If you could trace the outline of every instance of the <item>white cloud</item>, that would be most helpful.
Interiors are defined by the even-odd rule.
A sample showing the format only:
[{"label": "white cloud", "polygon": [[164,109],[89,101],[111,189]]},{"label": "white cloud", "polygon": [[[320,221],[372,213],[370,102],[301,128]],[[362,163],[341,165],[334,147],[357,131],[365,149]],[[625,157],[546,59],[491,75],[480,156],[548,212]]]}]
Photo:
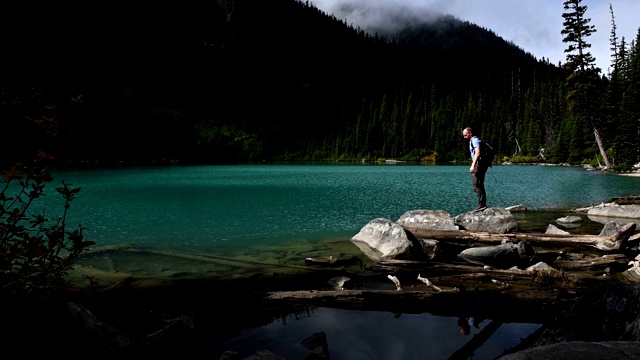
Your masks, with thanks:
[{"label": "white cloud", "polygon": [[[313,4],[320,9],[341,19],[346,19],[348,24],[353,24],[365,29],[375,24],[382,24],[388,21],[390,12],[401,12],[425,18],[435,13],[445,13],[488,29],[505,39],[512,42],[539,59],[546,58],[555,64],[566,61],[564,50],[567,44],[563,43],[561,34],[563,20],[562,15],[564,11],[562,0],[312,0]],[[606,75],[611,59],[610,43],[611,27],[611,15],[609,11],[609,3],[613,6],[618,38],[624,37],[628,45],[636,37],[640,23],[640,0],[583,0],[582,5],[588,6],[586,14],[596,28],[596,32],[587,39],[592,45],[590,50],[598,65]]]}]

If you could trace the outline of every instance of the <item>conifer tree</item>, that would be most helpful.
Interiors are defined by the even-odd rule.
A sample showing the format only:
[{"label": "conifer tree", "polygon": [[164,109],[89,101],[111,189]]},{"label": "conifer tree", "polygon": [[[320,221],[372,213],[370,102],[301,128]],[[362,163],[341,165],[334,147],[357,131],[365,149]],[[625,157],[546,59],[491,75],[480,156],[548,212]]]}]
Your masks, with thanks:
[{"label": "conifer tree", "polygon": [[595,59],[588,50],[591,46],[586,39],[596,31],[595,26],[589,24],[591,19],[585,17],[587,6],[581,4],[583,0],[565,0],[564,5],[565,11],[562,15],[564,28],[560,33],[564,35],[563,42],[570,44],[565,50],[567,61],[565,67],[569,73],[566,79],[567,89],[567,102],[574,119],[575,129],[571,143],[573,151],[570,156],[570,160],[581,161],[580,154],[584,156],[589,154],[588,128],[592,128],[601,155],[607,169],[611,168],[597,125],[599,119],[597,102],[599,102],[599,75],[600,69],[595,66]]},{"label": "conifer tree", "polygon": [[610,3],[609,6],[611,18],[610,49],[612,52],[612,69],[609,73],[611,78],[611,72],[615,72],[615,71],[618,66],[620,57],[619,50],[617,32],[617,27],[614,14],[613,7]]},{"label": "conifer tree", "polygon": [[[628,67],[626,71],[624,96],[622,102],[622,123],[629,124],[630,134],[638,134],[638,124],[640,121],[640,29],[639,27],[635,40],[631,41],[631,45],[628,54],[629,58]],[[628,162],[637,162],[640,156],[640,151],[636,140],[635,144],[630,144],[631,151],[629,153]]]}]

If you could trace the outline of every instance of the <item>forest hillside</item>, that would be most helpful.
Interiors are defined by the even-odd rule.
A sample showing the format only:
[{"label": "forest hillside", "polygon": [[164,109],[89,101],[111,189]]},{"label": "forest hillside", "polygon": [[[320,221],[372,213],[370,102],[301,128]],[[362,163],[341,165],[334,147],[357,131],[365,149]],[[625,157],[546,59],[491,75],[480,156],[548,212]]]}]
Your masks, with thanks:
[{"label": "forest hillside", "polygon": [[487,29],[445,14],[423,23],[410,22],[392,34],[367,33],[300,0],[255,0],[204,2],[170,0],[150,5],[116,1],[92,8],[75,2],[59,4],[21,2],[9,5],[1,20],[0,78],[3,133],[23,134],[4,144],[3,152],[19,149],[20,142],[35,140],[24,119],[56,119],[56,140],[47,142],[44,149],[64,161],[163,163],[226,163],[285,160],[350,160],[390,158],[417,161],[443,161],[466,160],[469,154],[460,135],[462,127],[472,126],[504,156],[525,155],[537,156],[544,147],[555,161],[582,160],[595,154],[595,146],[589,144],[570,160],[566,108],[564,84],[567,71],[545,61],[541,61]]}]

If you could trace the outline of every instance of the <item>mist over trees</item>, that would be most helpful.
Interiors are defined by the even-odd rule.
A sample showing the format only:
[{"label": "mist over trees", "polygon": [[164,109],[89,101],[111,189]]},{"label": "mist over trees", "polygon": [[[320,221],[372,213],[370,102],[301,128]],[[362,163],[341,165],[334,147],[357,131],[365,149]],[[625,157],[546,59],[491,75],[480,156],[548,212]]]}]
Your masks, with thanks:
[{"label": "mist over trees", "polygon": [[[323,12],[307,1],[283,0],[222,0],[215,2],[166,2],[142,6],[117,1],[97,12],[62,4],[43,4],[37,7],[14,3],[3,13],[0,58],[2,134],[26,130],[25,117],[37,122],[55,118],[58,123],[57,140],[46,145],[61,161],[219,163],[286,160],[351,160],[389,158],[416,161],[466,161],[469,153],[460,134],[463,127],[471,126],[496,149],[500,159],[577,163],[602,161],[594,135],[596,128],[612,166],[628,166],[638,161],[638,148],[633,138],[638,134],[640,70],[637,38],[628,42],[615,34],[615,17],[612,9],[612,72],[605,76],[590,67],[588,57],[569,58],[563,67],[538,59],[488,30],[450,16],[440,16],[427,23],[412,22],[390,34],[371,34]],[[585,61],[590,96],[578,97],[584,74],[576,72]],[[9,140],[2,145],[2,152],[17,150]],[[581,6],[580,1],[572,0],[565,3]]]}]

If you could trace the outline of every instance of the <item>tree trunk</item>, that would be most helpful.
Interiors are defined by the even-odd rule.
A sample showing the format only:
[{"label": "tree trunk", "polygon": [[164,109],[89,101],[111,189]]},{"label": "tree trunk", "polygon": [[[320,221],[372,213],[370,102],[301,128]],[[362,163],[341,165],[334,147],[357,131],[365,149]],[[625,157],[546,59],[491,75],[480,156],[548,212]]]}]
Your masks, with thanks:
[{"label": "tree trunk", "polygon": [[611,164],[608,158],[603,145],[602,142],[600,135],[597,129],[594,126],[594,135],[601,155],[605,164],[606,169],[611,169]]},{"label": "tree trunk", "polygon": [[611,252],[619,252],[627,250],[629,237],[634,233],[636,228],[635,223],[630,223],[625,225],[615,234],[611,236],[560,234],[511,233],[503,234],[498,234],[483,232],[473,232],[461,230],[441,230],[425,229],[418,226],[407,225],[403,225],[404,229],[410,232],[415,236],[419,238],[461,243],[468,243],[477,242],[493,244],[500,244],[504,239],[508,239],[516,243],[522,241],[527,241],[536,246],[567,246],[584,247]]}]

